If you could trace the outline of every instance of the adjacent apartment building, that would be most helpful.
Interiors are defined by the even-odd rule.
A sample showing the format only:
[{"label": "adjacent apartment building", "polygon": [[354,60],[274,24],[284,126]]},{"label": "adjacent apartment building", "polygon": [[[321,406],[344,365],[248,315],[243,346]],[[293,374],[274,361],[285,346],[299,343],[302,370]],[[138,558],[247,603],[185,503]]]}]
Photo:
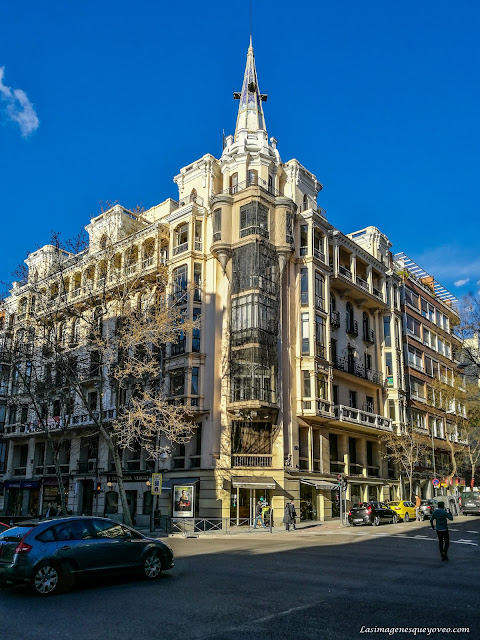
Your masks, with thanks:
[{"label": "adjacent apartment building", "polygon": [[[56,292],[54,262],[61,261],[66,274],[65,317],[54,330],[65,332],[65,349],[88,348],[89,335],[68,319],[68,305],[80,305],[93,312],[98,293],[123,278],[140,277],[138,296],[155,288],[157,270],[168,267],[170,295],[181,296],[184,316],[202,323],[176,343],[166,346],[166,393],[172,401],[187,404],[197,426],[192,440],[184,445],[171,444],[157,464],[140,449],[122,452],[129,507],[138,525],[148,524],[152,508],[150,481],[152,469],[163,472],[163,488],[159,503],[162,516],[175,513],[174,487],[189,487],[193,513],[200,518],[229,518],[239,523],[251,517],[258,498],[264,495],[276,514],[282,513],[286,498],[295,498],[304,519],[326,519],[338,516],[338,474],[348,478],[347,497],[351,502],[399,497],[399,470],[388,459],[381,434],[401,431],[410,417],[435,438],[437,453],[454,423],[449,413],[426,408],[429,376],[451,376],[455,338],[452,332],[453,306],[436,296],[422,279],[411,279],[390,252],[391,241],[374,226],[344,235],[330,223],[317,200],[322,187],[314,174],[294,159],[282,162],[275,138],[268,135],[251,42],[241,91],[233,95],[239,102],[235,134],[226,137],[221,158],[208,154],[181,169],[174,179],[178,189],[178,200],[169,199],[139,215],[118,205],[89,222],[89,247],[77,255],[46,246],[27,257],[28,281],[14,284],[5,305],[1,335],[0,430],[0,514],[45,513],[47,502],[58,501],[58,482],[43,434],[16,372],[19,366],[24,378],[36,339],[28,334],[28,319],[33,307],[32,282],[44,281],[46,291]],[[72,512],[122,517],[117,485],[107,445],[93,428],[88,414],[73,397],[67,443],[62,444],[61,459],[68,505]],[[107,428],[119,404],[108,388],[108,366],[98,367],[85,381],[91,411],[100,411]],[[107,264],[102,257],[107,226],[117,258]],[[46,408],[53,435],[59,419],[54,396]],[[44,376],[50,375],[46,360]],[[422,492],[428,496],[427,480]]]}]

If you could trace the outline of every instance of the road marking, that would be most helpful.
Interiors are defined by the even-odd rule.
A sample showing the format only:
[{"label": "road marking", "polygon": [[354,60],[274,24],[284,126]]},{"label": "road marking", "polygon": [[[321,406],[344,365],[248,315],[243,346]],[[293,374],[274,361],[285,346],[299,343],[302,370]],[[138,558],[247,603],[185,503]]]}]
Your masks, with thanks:
[{"label": "road marking", "polygon": [[449,531],[453,531],[456,532],[460,531],[458,529],[450,528],[449,527]]},{"label": "road marking", "polygon": [[451,541],[451,542],[459,544],[466,544],[474,546],[478,546],[478,544],[471,541],[472,540],[460,539],[462,540]]},{"label": "road marking", "polygon": [[424,535],[415,535],[414,537],[418,539],[429,539],[429,537]]},{"label": "road marking", "polygon": [[478,531],[469,530],[465,532],[469,533],[477,534],[479,533]]}]

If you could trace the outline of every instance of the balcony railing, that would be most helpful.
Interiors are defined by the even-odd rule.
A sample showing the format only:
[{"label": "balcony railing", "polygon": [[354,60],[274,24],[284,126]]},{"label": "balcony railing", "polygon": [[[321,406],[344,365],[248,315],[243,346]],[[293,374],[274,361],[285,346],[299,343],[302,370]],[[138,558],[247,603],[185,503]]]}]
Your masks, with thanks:
[{"label": "balcony railing", "polygon": [[350,269],[348,269],[345,267],[341,265],[339,265],[339,273],[343,276],[350,280],[353,280],[352,274]]},{"label": "balcony railing", "polygon": [[142,261],[142,268],[145,269],[153,265],[154,263],[154,257],[152,256],[146,256]]},{"label": "balcony railing", "polygon": [[342,422],[354,423],[369,427],[386,431],[392,431],[392,422],[389,418],[355,408],[342,405],[336,405],[334,408],[335,417]]},{"label": "balcony railing", "polygon": [[179,246],[174,247],[173,251],[173,255],[175,256],[188,250],[188,241],[183,243],[178,245]]},{"label": "balcony railing", "polygon": [[284,195],[262,178],[256,177],[245,181],[238,183],[227,188],[219,193],[225,194],[229,194],[233,195],[239,192],[252,186],[257,186],[264,191],[274,196],[279,196]]},{"label": "balcony railing", "polygon": [[346,333],[356,337],[357,335],[358,337],[358,323],[355,319],[353,322],[350,320],[350,316],[348,313],[346,316]]},{"label": "balcony railing", "polygon": [[374,331],[372,330],[364,329],[363,332],[363,340],[366,342],[373,344],[374,342]]},{"label": "balcony railing", "polygon": [[321,250],[314,248],[313,253],[314,251],[314,257],[315,257],[325,263],[325,255]]},{"label": "balcony railing", "polygon": [[350,463],[349,466],[349,475],[354,476],[358,476],[363,474],[363,465],[355,463]]},{"label": "balcony railing", "polygon": [[382,372],[371,369],[366,369],[364,365],[355,363],[355,360],[350,360],[347,358],[335,358],[334,367],[339,370],[368,380],[376,384],[383,384],[383,377]]},{"label": "balcony railing", "polygon": [[358,276],[356,276],[356,284],[367,291],[369,291],[369,286],[367,280],[364,279]]},{"label": "balcony railing", "polygon": [[345,469],[345,463],[340,461],[330,461],[330,473],[343,473]]},{"label": "balcony railing", "polygon": [[272,455],[254,454],[234,454],[231,458],[231,467],[272,467]]}]

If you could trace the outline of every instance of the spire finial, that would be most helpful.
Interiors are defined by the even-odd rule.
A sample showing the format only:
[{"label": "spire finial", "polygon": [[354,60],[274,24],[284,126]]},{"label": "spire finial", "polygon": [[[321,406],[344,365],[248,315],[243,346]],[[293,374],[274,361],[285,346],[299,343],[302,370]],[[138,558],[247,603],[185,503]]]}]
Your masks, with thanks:
[{"label": "spire finial", "polygon": [[235,139],[238,139],[239,130],[248,133],[256,132],[260,130],[266,131],[262,104],[267,98],[266,94],[261,94],[259,89],[252,42],[252,37],[250,34],[250,42],[247,54],[247,59],[242,88],[242,92],[234,92],[234,98],[240,100],[235,133]]}]

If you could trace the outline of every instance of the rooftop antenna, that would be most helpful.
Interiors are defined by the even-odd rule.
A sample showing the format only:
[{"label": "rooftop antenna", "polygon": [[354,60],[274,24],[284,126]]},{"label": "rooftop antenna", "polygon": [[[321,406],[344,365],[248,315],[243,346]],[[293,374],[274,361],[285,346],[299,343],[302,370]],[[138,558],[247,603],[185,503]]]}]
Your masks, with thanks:
[{"label": "rooftop antenna", "polygon": [[252,45],[252,0],[250,0],[250,19],[249,23],[250,41],[250,45]]}]

